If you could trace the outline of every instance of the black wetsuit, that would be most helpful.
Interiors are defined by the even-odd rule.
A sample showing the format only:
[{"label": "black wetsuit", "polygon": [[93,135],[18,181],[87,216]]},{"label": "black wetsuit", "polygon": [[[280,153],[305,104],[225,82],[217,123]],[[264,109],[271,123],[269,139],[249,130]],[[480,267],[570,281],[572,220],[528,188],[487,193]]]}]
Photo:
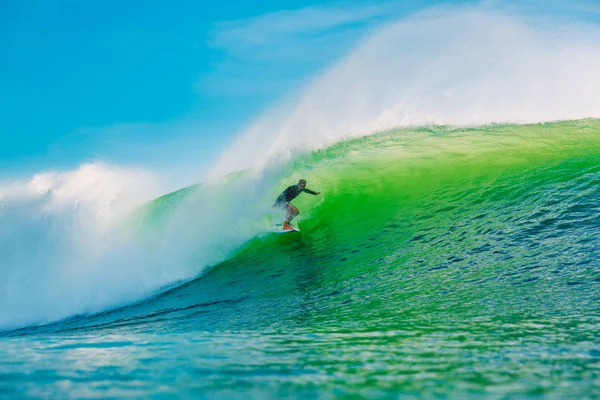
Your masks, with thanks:
[{"label": "black wetsuit", "polygon": [[306,188],[302,190],[298,189],[298,185],[292,185],[287,188],[280,194],[275,203],[276,206],[284,206],[291,201],[297,197],[303,192],[308,193],[312,195],[316,195],[317,193],[311,190]]}]

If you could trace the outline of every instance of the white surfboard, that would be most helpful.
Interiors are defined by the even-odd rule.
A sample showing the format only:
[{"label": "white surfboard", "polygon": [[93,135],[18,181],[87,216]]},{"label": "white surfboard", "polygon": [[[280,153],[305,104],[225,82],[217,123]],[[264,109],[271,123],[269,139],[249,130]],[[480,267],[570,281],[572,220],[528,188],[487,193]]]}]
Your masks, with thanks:
[{"label": "white surfboard", "polygon": [[299,229],[294,228],[290,230],[277,229],[273,231],[278,234],[287,233],[296,232],[300,232]]}]

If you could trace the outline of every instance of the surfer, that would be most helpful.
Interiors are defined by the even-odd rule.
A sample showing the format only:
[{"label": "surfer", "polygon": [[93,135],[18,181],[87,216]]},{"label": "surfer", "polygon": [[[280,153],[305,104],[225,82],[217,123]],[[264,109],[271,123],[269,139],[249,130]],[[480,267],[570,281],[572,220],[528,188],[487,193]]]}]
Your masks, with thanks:
[{"label": "surfer", "polygon": [[300,178],[298,184],[287,187],[279,196],[275,202],[275,206],[287,209],[287,214],[285,222],[283,225],[283,230],[294,230],[289,224],[293,218],[299,214],[299,209],[290,202],[297,197],[303,192],[308,193],[312,195],[317,195],[321,192],[315,192],[311,190],[306,188],[306,180]]}]

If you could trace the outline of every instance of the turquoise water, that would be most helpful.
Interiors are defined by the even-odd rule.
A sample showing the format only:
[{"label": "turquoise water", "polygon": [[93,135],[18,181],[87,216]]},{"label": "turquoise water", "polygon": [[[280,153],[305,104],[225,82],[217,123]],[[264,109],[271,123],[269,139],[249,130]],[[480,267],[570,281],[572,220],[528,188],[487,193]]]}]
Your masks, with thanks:
[{"label": "turquoise water", "polygon": [[[223,259],[188,279],[132,304],[74,316],[49,324],[24,326],[3,333],[0,343],[0,397],[209,397],[213,398],[332,397],[509,397],[592,398],[600,396],[600,274],[598,233],[600,225],[600,120],[586,120],[548,124],[490,126],[460,130],[444,127],[397,130],[342,143],[294,158],[289,164],[270,172],[264,202],[272,201],[281,189],[305,176],[310,188],[324,192],[318,197],[303,195],[294,202],[302,212],[296,223],[302,232],[277,236],[260,230],[238,243],[227,237],[227,246],[215,240]],[[154,200],[123,222],[148,250],[147,261],[165,239],[181,209],[202,202],[209,189],[204,184]],[[210,196],[217,198],[251,177],[242,172],[210,190]],[[263,216],[257,227],[271,226],[272,220]],[[190,213],[186,223],[195,226],[196,214]],[[208,247],[198,244],[197,259]],[[232,206],[224,196],[218,203]],[[181,262],[175,256],[166,262]]]}]

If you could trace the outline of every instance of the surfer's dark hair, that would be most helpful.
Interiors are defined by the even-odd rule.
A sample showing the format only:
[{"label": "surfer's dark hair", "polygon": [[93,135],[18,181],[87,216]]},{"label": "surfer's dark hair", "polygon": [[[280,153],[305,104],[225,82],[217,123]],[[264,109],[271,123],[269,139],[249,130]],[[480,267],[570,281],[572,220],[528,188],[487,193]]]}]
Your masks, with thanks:
[{"label": "surfer's dark hair", "polygon": [[298,183],[298,184],[302,183],[306,184],[306,180],[304,179],[300,179]]}]

